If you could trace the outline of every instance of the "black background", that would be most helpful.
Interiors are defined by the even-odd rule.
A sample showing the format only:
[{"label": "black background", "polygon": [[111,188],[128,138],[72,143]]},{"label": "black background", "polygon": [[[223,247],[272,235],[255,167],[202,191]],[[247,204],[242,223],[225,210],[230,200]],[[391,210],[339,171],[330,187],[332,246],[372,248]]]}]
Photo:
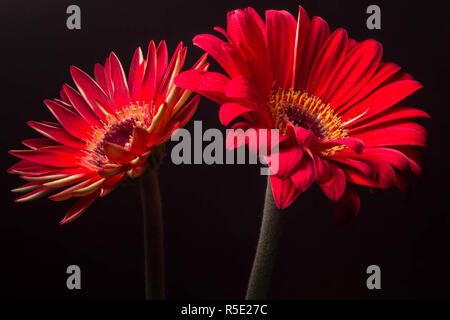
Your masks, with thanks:
[{"label": "black background", "polygon": [[[111,49],[117,54],[127,70],[135,48],[140,45],[145,49],[150,40],[166,40],[171,53],[181,39],[189,48],[186,66],[190,66],[203,52],[192,45],[192,38],[198,33],[210,33],[215,25],[226,27],[226,12],[251,5],[262,15],[265,9],[286,9],[296,16],[298,12],[298,1],[117,1],[7,1],[0,3],[1,67],[1,158],[0,267],[0,296],[7,298],[143,298],[143,252],[140,202],[137,185],[124,186],[96,203],[78,220],[65,226],[57,224],[71,205],[67,202],[55,203],[45,199],[23,204],[13,204],[14,195],[9,190],[21,184],[20,179],[5,172],[16,161],[6,150],[20,148],[21,139],[39,136],[25,124],[30,120],[53,120],[42,99],[56,97],[63,83],[72,84],[68,67],[74,64],[92,75],[94,63],[104,62]],[[407,199],[397,190],[374,195],[365,190],[361,192],[362,203],[360,215],[354,223],[343,229],[336,225],[328,200],[315,186],[307,191],[285,212],[288,221],[281,242],[270,297],[276,299],[333,299],[450,298],[450,237],[448,149],[449,106],[448,102],[449,46],[449,15],[441,1],[427,1],[416,4],[410,1],[371,1],[305,0],[300,3],[311,16],[322,16],[333,30],[343,26],[355,40],[374,38],[384,45],[384,60],[396,62],[423,84],[424,88],[407,99],[408,104],[427,110],[434,118],[424,123],[429,132],[429,147],[425,153],[427,166],[423,178],[414,184],[411,196]],[[259,175],[259,167],[255,165],[173,165],[168,156],[159,173],[164,213],[167,293],[169,299],[238,299],[243,298],[259,230],[265,187],[265,177]],[[193,120],[203,120],[203,128],[222,128],[217,117],[218,106],[204,98]],[[82,290],[69,291],[66,287],[66,267],[72,264],[80,265],[82,272]],[[372,264],[380,265],[382,274],[382,289],[371,291],[366,288],[366,267]],[[366,7],[371,4],[379,4],[382,15],[382,30],[366,29]],[[66,7],[74,3],[81,7],[82,30],[66,29]],[[221,70],[213,63],[212,70]]]}]

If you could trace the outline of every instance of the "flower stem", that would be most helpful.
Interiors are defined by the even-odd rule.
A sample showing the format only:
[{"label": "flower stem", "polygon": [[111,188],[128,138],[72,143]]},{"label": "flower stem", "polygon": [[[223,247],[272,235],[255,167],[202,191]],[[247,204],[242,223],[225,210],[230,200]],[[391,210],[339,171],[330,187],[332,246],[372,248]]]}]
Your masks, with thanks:
[{"label": "flower stem", "polygon": [[157,171],[156,169],[148,169],[140,181],[140,189],[143,212],[144,233],[145,267],[145,295],[147,300],[161,300],[165,298],[164,275],[163,235],[161,202]]},{"label": "flower stem", "polygon": [[280,236],[282,229],[283,215],[280,209],[277,208],[273,196],[270,183],[270,177],[268,177],[262,223],[257,247],[252,269],[249,280],[246,296],[246,300],[255,300],[266,299],[269,290],[272,271],[277,253],[277,249]]}]

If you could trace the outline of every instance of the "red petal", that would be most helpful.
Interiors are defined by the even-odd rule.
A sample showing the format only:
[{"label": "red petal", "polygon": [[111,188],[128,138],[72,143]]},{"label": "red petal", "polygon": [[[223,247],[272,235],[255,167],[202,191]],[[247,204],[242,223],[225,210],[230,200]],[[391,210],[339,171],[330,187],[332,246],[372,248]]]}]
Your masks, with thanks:
[{"label": "red petal", "polygon": [[332,34],[316,57],[309,76],[307,86],[307,92],[318,97],[322,97],[326,87],[325,85],[332,75],[343,59],[347,48],[347,39],[348,41],[347,32],[343,29],[338,29]]},{"label": "red petal", "polygon": [[[134,53],[130,67],[128,78],[128,87],[130,92],[133,93],[136,85],[140,84],[137,80],[136,78],[139,68],[144,61],[143,55],[142,52],[141,47],[138,47]],[[135,101],[136,100],[133,95],[133,101]]]},{"label": "red petal", "polygon": [[125,106],[131,105],[131,100],[125,73],[121,64],[119,60],[115,54],[111,52],[109,59],[111,66],[111,77],[114,88],[114,105],[117,109],[121,110]]},{"label": "red petal", "polygon": [[116,144],[105,142],[107,143],[104,143],[103,149],[108,158],[113,161],[121,163],[127,163],[131,161],[135,158],[135,155],[131,152],[126,150],[120,146]]},{"label": "red petal", "polygon": [[360,200],[359,196],[356,191],[353,190],[349,187],[347,187],[341,198],[337,202],[333,202],[333,207],[335,215],[337,222],[340,226],[346,226],[355,219],[359,212],[360,208]]},{"label": "red petal", "polygon": [[325,42],[328,38],[330,34],[330,30],[327,23],[323,19],[319,17],[313,17],[311,22],[305,42],[303,46],[303,50],[300,61],[299,66],[299,70],[297,70],[297,81],[295,86],[298,90],[302,90],[306,89],[307,82],[314,60],[317,56]]},{"label": "red petal", "polygon": [[100,197],[103,197],[107,195],[117,187],[122,179],[125,177],[125,174],[119,174],[121,175],[116,175],[107,180],[102,186]]},{"label": "red petal", "polygon": [[270,179],[271,185],[274,198],[276,204],[279,209],[285,209],[299,196],[301,192],[294,184],[291,179],[282,180],[271,174]]},{"label": "red petal", "polygon": [[155,43],[151,41],[148,48],[147,59],[147,63],[145,72],[142,85],[142,100],[149,102],[153,101],[156,90],[157,60]]},{"label": "red petal", "polygon": [[[176,65],[182,66],[184,62],[186,53],[186,48],[184,47],[182,42],[180,42],[177,47],[165,72],[162,79],[158,90],[155,104],[158,106],[162,104],[165,100],[169,89],[171,89],[172,84],[171,82],[173,74],[176,70],[175,69]],[[179,60],[180,58],[180,62],[176,62]]]},{"label": "red petal", "polygon": [[49,109],[58,120],[65,129],[73,136],[82,140],[88,137],[88,135],[91,130],[90,126],[82,117],[75,113],[61,106],[50,100],[45,100],[44,102]]},{"label": "red petal", "polygon": [[266,104],[264,99],[259,93],[252,82],[241,76],[237,76],[239,77],[232,78],[227,84],[224,89],[225,94],[228,98],[232,98],[240,100],[246,104],[246,105],[253,106],[257,109],[262,110],[266,110]]},{"label": "red petal", "polygon": [[79,160],[84,154],[76,150],[69,147],[64,147],[57,146],[53,147],[49,147],[36,150],[13,150],[9,151],[9,153],[19,158],[35,162],[44,165],[54,167],[74,167],[78,166]]},{"label": "red petal", "polygon": [[65,145],[79,149],[83,149],[85,147],[85,143],[69,134],[68,132],[61,128],[53,125],[31,121],[27,124],[38,132],[51,139]]},{"label": "red petal", "polygon": [[78,92],[74,89],[67,85],[63,85],[63,89],[67,96],[70,102],[74,107],[79,114],[92,126],[102,126],[98,118],[92,110],[88,104]]},{"label": "red petal", "polygon": [[79,91],[91,108],[101,120],[105,120],[105,116],[100,107],[108,112],[111,112],[112,108],[112,102],[110,99],[95,81],[91,77],[81,70],[73,66],[72,66],[70,70],[73,79]]},{"label": "red petal", "polygon": [[87,196],[82,198],[75,203],[60,223],[62,225],[73,221],[78,218],[81,214],[85,212],[88,207],[98,198],[100,194],[100,189],[95,192]]},{"label": "red petal", "polygon": [[373,40],[367,40],[357,45],[348,55],[347,55],[339,68],[333,78],[329,80],[329,86],[324,97],[324,100],[329,102],[331,106],[337,108],[354,96],[367,82],[372,76],[377,69],[382,56],[382,48],[379,43]]},{"label": "red petal", "polygon": [[225,103],[220,107],[219,112],[219,118],[221,122],[224,126],[226,126],[236,118],[248,112],[251,112],[256,110],[246,107],[236,103]]},{"label": "red petal", "polygon": [[407,107],[408,106],[399,105],[398,106],[390,108],[381,113],[377,114],[370,118],[355,125],[349,124],[350,129],[348,131],[349,134],[353,134],[360,131],[372,128],[379,125],[392,125],[399,122],[399,120],[414,120],[420,118],[430,118],[430,116],[425,112],[419,109]]},{"label": "red petal", "polygon": [[219,73],[208,72],[200,70],[189,70],[178,75],[175,79],[175,85],[184,89],[196,92],[220,104],[226,103],[228,99],[224,96],[225,87],[229,81],[227,77]]},{"label": "red petal", "polygon": [[314,168],[314,164],[312,160],[309,156],[304,156],[296,172],[292,174],[291,179],[296,186],[299,191],[304,192],[312,185],[316,178],[316,176]]},{"label": "red petal", "polygon": [[101,65],[97,63],[94,67],[94,72],[95,80],[97,83],[109,98],[113,98],[113,90],[110,79],[106,80],[105,68]]},{"label": "red petal", "polygon": [[362,140],[353,138],[341,138],[339,139],[331,140],[320,142],[315,145],[311,148],[314,152],[315,154],[333,147],[342,145],[347,147],[351,149],[357,153],[361,153],[362,152],[364,148],[364,144]]},{"label": "red petal", "polygon": [[353,169],[347,168],[343,168],[347,175],[347,180],[353,183],[377,188],[386,189],[391,188],[395,183],[396,175],[394,170],[389,163],[381,159],[376,158],[369,155],[362,155],[358,157],[368,162],[372,163],[376,169],[376,173],[375,177],[370,177],[365,175],[361,172]]},{"label": "red petal", "polygon": [[293,70],[287,66],[293,66],[293,56],[297,24],[293,16],[289,13],[285,11],[267,10],[266,13],[267,35],[267,45],[269,49],[273,79],[275,86],[286,89],[288,83],[292,76],[290,71]]},{"label": "red petal", "polygon": [[43,187],[41,187],[26,194],[16,199],[15,202],[25,202],[35,200],[41,198],[45,196],[52,191],[51,190],[51,189]]},{"label": "red petal", "polygon": [[239,147],[246,144],[248,140],[247,141],[245,131],[250,128],[248,123],[241,122],[236,124],[232,127],[232,130],[227,130],[226,145],[227,149],[231,150]]},{"label": "red petal", "polygon": [[271,174],[275,175],[282,180],[288,179],[292,174],[296,172],[299,166],[303,156],[303,152],[301,148],[294,147],[289,149],[281,150],[277,153],[273,153],[267,157],[268,164],[271,169]]},{"label": "red petal", "polygon": [[38,149],[51,146],[55,146],[59,145],[58,143],[53,140],[45,138],[37,138],[33,139],[27,139],[22,141],[22,144],[32,149]]},{"label": "red petal", "polygon": [[[228,13],[227,28],[229,34],[233,41],[240,49],[242,58],[244,58],[250,74],[242,73],[248,69],[243,68],[240,73],[253,79],[256,87],[265,95],[269,93],[272,83],[270,76],[270,69],[264,29],[261,24],[261,20],[254,10],[245,9],[247,10],[235,10]],[[232,51],[228,54],[233,55]],[[236,55],[232,57],[235,59]]]},{"label": "red petal", "polygon": [[157,57],[157,69],[156,82],[156,86],[159,88],[161,84],[164,75],[165,75],[168,65],[168,52],[166,44],[166,42],[162,40],[158,46],[156,53]]},{"label": "red petal", "polygon": [[425,147],[426,145],[426,130],[421,126],[414,123],[407,123],[401,124],[379,128],[364,132],[353,134],[352,137],[363,140],[366,147],[388,146],[405,145],[413,145]]},{"label": "red petal", "polygon": [[422,173],[422,169],[424,165],[423,153],[411,147],[407,146],[394,146],[393,148],[401,152],[407,157],[410,164],[411,171],[415,176],[420,177]]},{"label": "red petal", "polygon": [[310,20],[305,10],[299,5],[299,11],[298,15],[296,32],[294,50],[294,54],[292,68],[292,80],[290,86],[296,89],[296,86],[299,81],[299,71],[305,67],[300,64],[302,57],[304,54],[304,45],[306,41],[307,37],[308,30],[310,26]]},{"label": "red petal", "polygon": [[328,164],[331,171],[331,179],[323,183],[319,184],[323,191],[327,196],[330,200],[335,201],[339,200],[342,196],[346,187],[346,176],[343,170],[332,164]]},{"label": "red petal", "polygon": [[43,166],[31,161],[27,160],[21,160],[10,168],[8,169],[8,173],[13,174],[22,174],[30,176],[31,175],[36,175],[45,174],[49,173],[54,172],[55,168],[51,167]]},{"label": "red petal", "polygon": [[[239,75],[241,73],[236,65],[237,61],[232,59],[227,51],[223,45],[226,43],[214,36],[206,34],[202,34],[196,36],[193,41],[194,45],[198,46],[205,51],[218,62],[218,63],[231,77]],[[228,52],[230,49],[228,47]]]},{"label": "red petal", "polygon": [[393,63],[389,62],[381,62],[377,70],[370,80],[366,83],[362,89],[350,100],[343,105],[339,107],[335,107],[335,109],[339,109],[339,114],[343,113],[346,110],[357,103],[362,99],[366,97],[383,83],[389,79],[400,70],[399,66]]},{"label": "red petal", "polygon": [[364,113],[364,115],[353,122],[356,123],[379,113],[385,110],[399,102],[422,87],[422,85],[416,81],[412,80],[400,80],[402,81],[397,81],[382,87],[372,93],[364,99],[344,113],[342,117],[343,122],[346,122],[355,118]]},{"label": "red petal", "polygon": [[152,144],[157,145],[168,139],[172,133],[176,129],[184,126],[192,117],[196,111],[200,100],[200,96],[196,95],[191,101],[184,106],[170,121],[170,122],[166,124],[166,129],[167,129],[163,135],[159,136],[157,141]]},{"label": "red petal", "polygon": [[134,154],[139,155],[147,151],[148,133],[149,132],[145,129],[140,127],[135,127],[133,130],[133,136],[131,146],[131,150]]},{"label": "red petal", "polygon": [[370,156],[377,157],[387,162],[392,166],[397,169],[401,171],[410,171],[410,165],[407,157],[401,152],[397,150],[389,148],[368,148],[365,150],[365,154]]},{"label": "red petal", "polygon": [[376,167],[372,164],[365,161],[358,160],[349,158],[345,158],[345,156],[339,157],[335,155],[334,156],[327,158],[327,160],[331,160],[338,163],[340,166],[345,165],[360,171],[363,174],[371,179],[375,179],[376,173]]},{"label": "red petal", "polygon": [[287,127],[287,130],[288,136],[294,136],[299,146],[307,148],[319,142],[319,139],[310,131],[301,127],[296,126],[290,123],[289,123]]}]

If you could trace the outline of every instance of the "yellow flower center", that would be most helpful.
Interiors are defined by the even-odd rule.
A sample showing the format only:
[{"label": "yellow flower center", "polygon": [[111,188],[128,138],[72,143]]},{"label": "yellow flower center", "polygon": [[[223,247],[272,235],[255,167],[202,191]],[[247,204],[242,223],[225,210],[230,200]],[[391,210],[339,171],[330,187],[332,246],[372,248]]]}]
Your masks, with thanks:
[{"label": "yellow flower center", "polygon": [[112,143],[121,146],[126,150],[130,150],[134,127],[141,127],[147,129],[151,123],[150,109],[148,104],[141,104],[138,102],[132,105],[123,107],[122,110],[117,111],[113,114],[106,113],[107,121],[101,128],[93,128],[90,138],[85,140],[87,144],[88,156],[83,160],[88,164],[96,168],[100,168],[104,165],[110,163],[104,151],[104,143]]},{"label": "yellow flower center", "polygon": [[[286,134],[286,127],[288,120],[295,125],[309,130],[317,136],[320,140],[325,141],[348,137],[347,132],[343,126],[340,117],[334,113],[329,104],[323,103],[321,99],[301,91],[294,91],[293,89],[283,90],[281,88],[277,90],[273,90],[269,99],[269,104],[275,128],[280,130],[281,134]],[[322,151],[323,155],[333,154],[344,149],[344,146],[338,146]]]}]

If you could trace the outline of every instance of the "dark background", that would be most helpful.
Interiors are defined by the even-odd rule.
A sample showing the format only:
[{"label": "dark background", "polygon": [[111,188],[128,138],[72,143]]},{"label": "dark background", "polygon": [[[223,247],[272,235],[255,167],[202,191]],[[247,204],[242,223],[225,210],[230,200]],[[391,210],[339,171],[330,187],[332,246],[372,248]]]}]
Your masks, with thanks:
[{"label": "dark background", "polygon": [[[118,55],[127,70],[135,48],[140,45],[145,48],[150,40],[167,40],[171,53],[181,39],[188,47],[187,67],[203,53],[190,42],[196,34],[211,32],[215,25],[226,27],[226,11],[251,5],[262,15],[265,9],[286,9],[296,16],[299,2],[295,1],[112,1],[8,1],[1,2],[0,24],[1,46],[1,151],[0,296],[7,298],[111,298],[140,299],[144,297],[142,226],[138,185],[124,186],[96,203],[78,220],[65,226],[58,224],[72,203],[54,203],[47,199],[21,204],[13,203],[14,195],[9,190],[22,184],[19,178],[5,172],[16,161],[6,150],[20,148],[21,139],[39,136],[25,124],[30,120],[53,120],[42,99],[56,97],[63,83],[72,84],[68,67],[74,64],[92,75],[94,63],[103,62],[112,49]],[[411,196],[407,199],[397,190],[374,195],[363,190],[360,217],[344,230],[336,225],[328,200],[315,186],[307,191],[285,212],[287,221],[281,242],[270,297],[276,299],[345,299],[450,298],[450,237],[448,148],[449,108],[448,100],[449,48],[449,14],[440,1],[424,1],[418,6],[409,1],[371,1],[305,0],[300,3],[311,16],[318,15],[324,18],[332,29],[344,26],[357,41],[372,37],[384,45],[384,60],[396,62],[423,84],[424,88],[407,99],[408,104],[427,110],[434,119],[424,123],[429,132],[429,147],[425,154],[427,166],[422,180],[414,182]],[[259,175],[259,167],[255,165],[208,165],[174,166],[168,157],[159,172],[164,213],[167,292],[170,299],[199,298],[206,299],[243,298],[257,240],[265,189],[265,177]],[[194,119],[203,120],[203,128],[222,128],[217,117],[218,106],[204,98]],[[82,272],[82,290],[69,291],[66,287],[66,267],[72,264],[80,265]],[[366,29],[366,7],[371,4],[379,4],[382,15],[382,30]],[[382,289],[370,291],[366,287],[366,267],[372,264],[381,266]],[[66,29],[66,7],[74,3],[81,7],[82,30]],[[213,62],[212,70],[220,70]]]}]

